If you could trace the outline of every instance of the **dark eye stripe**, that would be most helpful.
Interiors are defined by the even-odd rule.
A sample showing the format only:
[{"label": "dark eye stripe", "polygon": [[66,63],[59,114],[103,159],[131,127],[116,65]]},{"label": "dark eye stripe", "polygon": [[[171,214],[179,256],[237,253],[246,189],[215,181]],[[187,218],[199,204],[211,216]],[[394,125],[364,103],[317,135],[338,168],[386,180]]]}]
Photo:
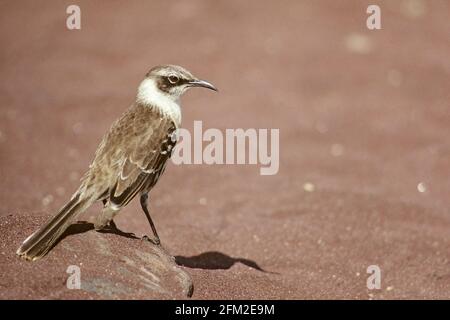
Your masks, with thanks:
[{"label": "dark eye stripe", "polygon": [[179,79],[178,82],[174,83],[171,83],[169,79],[169,77],[162,77],[158,80],[157,85],[158,87],[161,91],[166,92],[168,93],[170,89],[171,88],[182,85],[188,82],[188,80],[183,78],[177,78]]},{"label": "dark eye stripe", "polygon": [[[172,87],[184,84],[188,82],[188,80],[187,79],[181,78],[177,76],[167,76],[169,77],[164,77],[164,81],[166,82],[167,86]],[[173,83],[170,78],[173,77],[175,77],[179,80],[174,83]]]}]

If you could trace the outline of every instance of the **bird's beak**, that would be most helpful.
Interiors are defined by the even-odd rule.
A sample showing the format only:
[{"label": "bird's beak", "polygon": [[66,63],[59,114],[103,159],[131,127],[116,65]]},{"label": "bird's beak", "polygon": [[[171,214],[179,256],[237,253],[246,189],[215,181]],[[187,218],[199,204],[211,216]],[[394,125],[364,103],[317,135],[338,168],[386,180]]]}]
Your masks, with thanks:
[{"label": "bird's beak", "polygon": [[218,89],[210,83],[206,81],[202,80],[192,80],[188,82],[191,87],[202,87],[210,89],[216,91],[218,91]]}]

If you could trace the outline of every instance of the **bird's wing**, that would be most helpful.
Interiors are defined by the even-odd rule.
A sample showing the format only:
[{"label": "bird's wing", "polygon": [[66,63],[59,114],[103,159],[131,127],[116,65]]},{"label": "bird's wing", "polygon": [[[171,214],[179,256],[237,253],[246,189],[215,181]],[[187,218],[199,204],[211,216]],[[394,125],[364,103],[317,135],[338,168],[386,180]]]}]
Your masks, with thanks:
[{"label": "bird's wing", "polygon": [[114,204],[120,207],[125,205],[146,186],[155,184],[165,167],[166,161],[170,158],[173,149],[176,143],[176,126],[170,118],[159,116],[148,123],[144,124],[146,128],[142,131],[138,130],[129,141],[127,151],[122,158],[121,165],[114,184],[110,190],[110,201]]}]

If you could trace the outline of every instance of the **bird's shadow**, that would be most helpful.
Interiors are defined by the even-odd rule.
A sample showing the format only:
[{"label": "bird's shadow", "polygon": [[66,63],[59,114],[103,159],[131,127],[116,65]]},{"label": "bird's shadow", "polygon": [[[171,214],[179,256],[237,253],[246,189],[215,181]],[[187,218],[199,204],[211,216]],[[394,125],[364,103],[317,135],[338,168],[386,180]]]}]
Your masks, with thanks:
[{"label": "bird's shadow", "polygon": [[[214,270],[222,269],[223,270],[231,268],[236,263],[241,263],[249,267],[265,273],[277,274],[279,273],[264,270],[253,260],[242,258],[235,258],[217,251],[209,251],[198,255],[189,257],[181,256],[175,256],[175,260],[178,265],[191,268]],[[85,233],[95,229],[94,224],[86,221],[79,221],[67,227],[67,229],[52,247],[52,248],[66,238],[73,235]],[[107,228],[97,231],[99,232],[113,234],[133,239],[141,239],[133,233],[128,233],[119,229],[112,220],[110,224]]]},{"label": "bird's shadow", "polygon": [[211,270],[216,270],[221,269],[223,270],[231,268],[235,263],[241,263],[249,267],[265,273],[275,273],[273,272],[267,271],[261,268],[255,261],[247,259],[241,258],[235,258],[217,251],[209,251],[198,255],[189,257],[179,256],[175,256],[176,263],[181,266],[192,268],[206,269]]}]

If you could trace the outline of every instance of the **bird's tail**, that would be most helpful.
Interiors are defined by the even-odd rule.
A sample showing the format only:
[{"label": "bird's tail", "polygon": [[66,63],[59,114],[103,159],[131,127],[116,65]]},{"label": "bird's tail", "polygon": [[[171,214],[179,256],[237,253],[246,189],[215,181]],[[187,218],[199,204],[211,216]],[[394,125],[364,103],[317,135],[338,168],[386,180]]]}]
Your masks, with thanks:
[{"label": "bird's tail", "polygon": [[36,260],[44,256],[54,245],[59,238],[69,226],[76,217],[90,206],[93,202],[91,197],[83,197],[82,193],[77,192],[67,204],[63,206],[57,214],[48,221],[38,230],[26,239],[17,251],[16,254],[28,260]]}]

